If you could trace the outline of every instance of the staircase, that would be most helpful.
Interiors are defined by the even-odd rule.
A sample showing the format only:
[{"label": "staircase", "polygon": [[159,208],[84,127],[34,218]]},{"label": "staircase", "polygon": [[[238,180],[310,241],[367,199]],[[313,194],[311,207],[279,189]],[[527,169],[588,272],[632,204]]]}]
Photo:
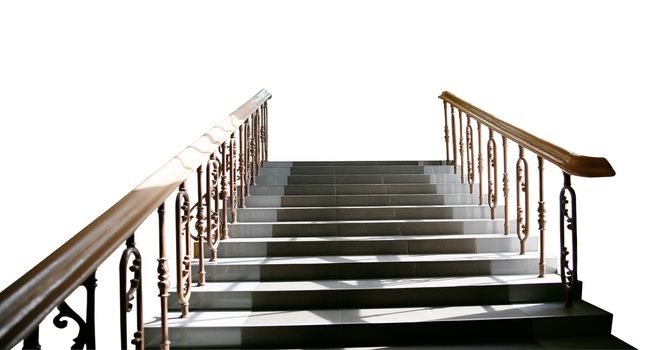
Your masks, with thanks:
[{"label": "staircase", "polygon": [[[526,241],[526,254],[520,255],[514,220],[510,220],[510,234],[504,235],[503,207],[497,207],[496,218],[491,220],[489,207],[479,205],[478,187],[461,184],[453,166],[437,161],[370,161],[366,162],[266,162],[246,200],[246,208],[238,209],[238,222],[230,225],[230,238],[219,243],[217,261],[205,263],[206,285],[194,289],[190,299],[190,316],[180,319],[180,303],[174,292],[169,296],[169,337],[172,348],[321,348],[406,346],[424,348],[455,345],[465,348],[632,348],[611,335],[612,314],[583,301],[577,301],[572,308],[564,307],[564,292],[557,272],[558,260],[551,257],[546,258],[547,272],[544,278],[538,278],[538,241],[535,234]],[[159,320],[145,325],[146,347],[160,347],[161,329]]]}]

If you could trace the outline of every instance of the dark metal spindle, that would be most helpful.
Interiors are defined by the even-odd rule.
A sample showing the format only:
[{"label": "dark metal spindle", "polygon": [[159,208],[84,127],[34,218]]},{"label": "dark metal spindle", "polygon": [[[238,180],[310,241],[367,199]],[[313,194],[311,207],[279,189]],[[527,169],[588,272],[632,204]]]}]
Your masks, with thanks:
[{"label": "dark metal spindle", "polygon": [[463,134],[464,136],[463,129],[462,114],[460,109],[458,109],[459,123],[459,150],[461,163],[461,183],[464,184],[464,151]]},{"label": "dark metal spindle", "polygon": [[[177,280],[176,292],[181,306],[181,318],[187,317],[189,313],[189,301],[191,293],[192,283],[191,268],[191,246],[190,223],[190,217],[189,213],[190,207],[190,202],[184,181],[179,187],[179,191],[176,197],[175,208],[176,244],[176,252],[177,268],[176,272]],[[181,248],[185,243],[185,249]]]},{"label": "dark metal spindle", "polygon": [[221,184],[220,199],[222,203],[221,217],[220,234],[220,239],[224,240],[229,238],[228,217],[228,191],[227,174],[227,166],[229,166],[229,162],[226,157],[227,157],[226,150],[226,143],[223,143],[219,148],[221,155],[220,173],[221,177]]},{"label": "dark metal spindle", "polygon": [[478,145],[478,156],[479,190],[479,205],[482,206],[483,204],[483,168],[482,145],[482,139],[481,124],[479,120],[477,120]]},{"label": "dark metal spindle", "polygon": [[[562,282],[566,295],[566,306],[572,306],[577,297],[577,228],[576,195],[574,190],[571,186],[571,176],[564,172],[564,185],[560,193],[560,243],[561,247],[560,266],[560,273]],[[565,241],[565,229],[571,230],[572,253],[568,251]],[[569,200],[566,195],[567,192],[570,199],[570,212],[567,206]],[[567,259],[570,254],[572,263]]]},{"label": "dark metal spindle", "polygon": [[158,208],[159,234],[159,255],[157,273],[158,271],[158,284],[161,307],[161,350],[167,350],[170,348],[170,344],[168,330],[168,300],[170,283],[168,274],[169,270],[165,244],[166,240],[165,235],[165,225],[164,221],[165,211],[164,201]]},{"label": "dark metal spindle", "polygon": [[538,215],[539,243],[539,277],[544,277],[545,271],[544,238],[545,240],[545,227],[546,223],[545,216],[546,211],[545,208],[544,196],[543,175],[544,166],[543,165],[543,158],[537,155],[538,164],[539,190]]},{"label": "dark metal spindle", "polygon": [[197,242],[197,249],[199,265],[199,271],[198,286],[204,286],[206,283],[204,264],[204,239],[205,221],[206,217],[204,210],[202,188],[202,174],[203,170],[201,165],[197,169],[197,181],[198,187],[197,191],[198,195],[196,220]]},{"label": "dark metal spindle", "polygon": [[23,340],[23,345],[22,349],[25,350],[41,350],[41,346],[39,343],[39,326],[37,326],[33,332],[27,337]]},{"label": "dark metal spindle", "polygon": [[457,146],[456,142],[457,138],[456,132],[455,115],[454,108],[452,104],[450,104],[451,117],[452,131],[452,136],[453,158],[453,162],[454,174],[457,174]]},{"label": "dark metal spindle", "polygon": [[[519,158],[516,164],[516,170],[517,174],[516,179],[517,209],[517,234],[520,241],[520,255],[525,254],[525,243],[529,235],[529,179],[527,162],[524,156],[524,148],[519,145]],[[524,193],[524,207],[522,207],[521,193]]]},{"label": "dark metal spindle", "polygon": [[509,179],[507,159],[507,141],[506,136],[502,135],[503,161],[503,179],[504,207],[504,234],[507,235],[509,234],[509,195],[510,191],[509,186]]},{"label": "dark metal spindle", "polygon": [[237,133],[232,133],[230,140],[229,149],[230,153],[229,158],[229,163],[228,167],[229,173],[229,201],[231,221],[233,223],[237,223],[237,212],[236,193],[237,179],[236,156],[236,150],[237,148],[235,134]]},{"label": "dark metal spindle", "polygon": [[473,143],[473,130],[471,124],[471,115],[467,114],[466,138],[466,142],[467,170],[467,176],[469,187],[470,193],[473,194],[473,185],[475,180],[475,176],[474,167],[475,159]]},{"label": "dark metal spindle", "polygon": [[450,161],[449,136],[448,117],[448,104],[444,99],[443,103],[444,107],[444,137],[445,141],[446,159],[446,163],[447,165]]},{"label": "dark metal spindle", "polygon": [[[135,350],[140,350],[144,348],[143,333],[144,335],[143,308],[142,281],[142,270],[141,255],[136,246],[134,232],[126,241],[126,247],[122,254],[119,265],[120,309],[121,349],[127,350],[127,323],[126,314],[133,309],[132,300],[136,297],[137,306],[136,311],[136,327],[131,344],[135,345]],[[130,281],[130,289],[127,288],[127,273],[128,269],[132,274]],[[133,257],[130,267],[128,268],[130,257]],[[189,217],[188,212],[188,208],[185,215]]]},{"label": "dark metal spindle", "polygon": [[220,235],[219,232],[219,206],[218,183],[219,177],[218,173],[219,169],[219,164],[215,157],[215,153],[212,153],[208,162],[207,161],[206,190],[206,204],[207,208],[206,215],[207,241],[210,252],[210,261],[216,261],[217,257],[217,249]]},{"label": "dark metal spindle", "polygon": [[497,148],[493,130],[489,128],[489,139],[487,144],[488,184],[488,204],[490,208],[490,216],[492,220],[495,219],[495,215],[497,203],[498,196],[497,173]]}]

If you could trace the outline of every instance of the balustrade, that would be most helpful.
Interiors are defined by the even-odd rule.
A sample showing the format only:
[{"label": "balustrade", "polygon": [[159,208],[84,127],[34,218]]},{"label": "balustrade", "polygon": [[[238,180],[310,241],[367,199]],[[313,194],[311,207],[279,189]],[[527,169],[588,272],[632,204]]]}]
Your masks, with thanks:
[{"label": "balustrade", "polygon": [[[237,207],[244,207],[247,196],[268,156],[268,101],[272,96],[264,89],[247,102],[174,158],[50,256],[0,294],[0,348],[11,348],[22,340],[24,349],[37,349],[41,347],[39,337],[39,324],[54,307],[59,311],[53,322],[59,329],[67,326],[67,317],[79,326],[78,336],[74,339],[73,349],[95,349],[95,271],[115,249],[125,243],[119,262],[120,348],[143,349],[145,345],[143,311],[144,306],[142,273],[144,262],[135,238],[136,230],[151,212],[157,211],[158,223],[158,242],[157,285],[159,290],[162,336],[160,349],[170,349],[168,307],[170,282],[165,199],[176,190],[174,209],[175,224],[176,282],[175,294],[181,309],[180,318],[189,318],[189,301],[193,288],[205,285],[204,255],[206,247],[210,261],[216,261],[218,248],[229,236],[228,224],[237,222]],[[86,288],[87,301],[85,318],[78,315],[64,300],[80,285]],[[187,182],[193,170],[197,187],[194,204],[188,192]],[[195,257],[198,261],[197,286],[193,286],[192,261]],[[134,308],[136,329],[128,330],[127,318]],[[128,344],[128,332],[132,338]]]},{"label": "balustrade", "polygon": [[[460,181],[464,185],[464,146],[466,150],[466,164],[469,192],[472,193],[475,180],[472,118],[477,122],[478,138],[478,151],[479,205],[483,205],[483,184],[482,126],[487,127],[489,132],[487,144],[487,203],[490,209],[490,220],[497,220],[496,213],[498,199],[497,178],[497,168],[499,164],[495,134],[502,135],[502,162],[503,166],[502,183],[504,210],[503,226],[505,235],[509,234],[510,229],[509,214],[510,190],[510,176],[508,168],[508,140],[515,142],[518,147],[518,155],[515,168],[516,233],[519,241],[519,254],[525,254],[527,241],[530,236],[530,209],[529,164],[524,151],[531,151],[537,156],[538,182],[538,212],[539,250],[538,277],[544,277],[546,270],[545,262],[546,206],[544,195],[544,159],[563,170],[564,184],[559,196],[560,214],[560,273],[565,292],[566,305],[571,306],[577,294],[577,227],[575,199],[575,192],[571,185],[571,176],[594,177],[603,177],[614,176],[615,172],[605,158],[589,157],[573,154],[555,145],[545,141],[501,120],[448,92],[444,92],[438,97],[443,100],[445,116],[446,163],[454,165],[454,172],[461,171]],[[459,118],[459,144],[457,145],[455,110]],[[458,145],[462,165],[459,169],[457,161],[457,149]],[[462,129],[466,131],[466,145],[463,144]],[[454,153],[450,163],[450,148]],[[466,123],[463,122],[462,114],[466,114]],[[448,126],[448,110],[451,118]],[[452,129],[451,139],[447,134]],[[571,231],[569,236],[566,231]]]}]

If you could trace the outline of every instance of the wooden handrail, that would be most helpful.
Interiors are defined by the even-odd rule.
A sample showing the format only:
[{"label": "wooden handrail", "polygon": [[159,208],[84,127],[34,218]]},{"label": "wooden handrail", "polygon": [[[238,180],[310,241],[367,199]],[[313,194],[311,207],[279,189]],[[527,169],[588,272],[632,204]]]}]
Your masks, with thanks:
[{"label": "wooden handrail", "polygon": [[267,90],[262,90],[174,157],[86,227],[33,268],[0,293],[0,348],[10,348],[28,336],[33,329],[55,308],[61,303],[95,271],[136,229],[143,221],[161,205],[172,192],[224,142],[228,141],[231,134],[270,98],[271,94]]},{"label": "wooden handrail", "polygon": [[571,175],[585,177],[607,177],[614,176],[615,172],[609,162],[605,158],[584,156],[572,153],[564,149],[499,119],[477,107],[467,102],[445,90],[439,97],[439,98],[451,104],[463,112],[474,117],[489,128],[497,132],[529,150],[560,168],[566,173]]}]

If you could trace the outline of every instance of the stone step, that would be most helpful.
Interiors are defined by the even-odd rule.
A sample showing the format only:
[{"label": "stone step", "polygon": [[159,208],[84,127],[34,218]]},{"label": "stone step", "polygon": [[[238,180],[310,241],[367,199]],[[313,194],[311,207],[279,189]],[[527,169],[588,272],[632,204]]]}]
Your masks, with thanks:
[{"label": "stone step", "polygon": [[[496,274],[538,274],[538,254],[531,252],[521,255],[516,252],[500,253],[453,254],[363,255],[313,256],[283,257],[253,257],[219,258],[214,262],[205,261],[206,281],[279,281],[329,279],[398,278],[466,276],[472,276]],[[548,273],[556,273],[556,259],[550,258],[546,260]],[[198,264],[196,260],[193,264],[193,271],[198,271]]]},{"label": "stone step", "polygon": [[[350,236],[375,236],[418,235],[467,234],[484,234],[503,233],[504,219],[433,219],[405,220],[362,220],[340,221],[302,221],[263,223],[240,222],[229,225],[229,236],[235,238],[284,237]],[[509,220],[509,231],[512,235],[516,231],[515,220]]]},{"label": "stone step", "polygon": [[[326,206],[380,206],[421,205],[472,205],[479,204],[479,198],[477,194],[461,193],[463,194],[406,194],[372,195],[304,195],[276,196],[259,196],[257,195],[246,197],[246,207],[303,207]],[[483,204],[487,204],[487,196],[483,195]]]},{"label": "stone step", "polygon": [[[293,195],[344,195],[367,194],[371,195],[376,194],[436,194],[471,193],[470,188],[468,184],[453,183],[447,184],[350,184],[292,185],[257,185],[250,187],[250,196],[260,195],[264,196],[268,195],[272,196]],[[473,186],[472,193],[478,193],[478,186]]]},{"label": "stone step", "polygon": [[[218,247],[218,257],[257,257],[302,256],[363,255],[398,254],[441,254],[464,253],[488,253],[500,251],[519,252],[519,241],[516,235],[490,234],[474,235],[396,236],[346,237],[296,237],[274,238],[232,238],[222,241]],[[526,249],[531,252],[538,249],[538,240],[536,236],[530,236],[526,243]],[[205,258],[210,257],[209,250],[205,248]]]},{"label": "stone step", "polygon": [[[544,337],[609,336],[611,328],[612,314],[585,302],[578,302],[571,308],[565,308],[562,302],[534,303],[495,304],[489,305],[384,308],[295,310],[271,311],[194,311],[186,318],[179,318],[179,313],[169,313],[169,336],[173,348],[284,348],[365,346],[421,344],[445,344],[449,342],[479,340],[483,338],[487,341],[498,339],[529,340]],[[145,324],[145,341],[148,348],[158,347],[160,342],[160,319]]]},{"label": "stone step", "polygon": [[270,161],[266,163],[263,168],[282,167],[340,167],[363,166],[442,166],[446,165],[446,162],[442,160],[409,160],[403,161],[389,160],[387,161]]},{"label": "stone step", "polygon": [[[449,277],[390,279],[331,280],[271,282],[212,282],[200,287],[193,287],[189,305],[191,310],[286,310],[309,309],[401,307],[470,305],[561,301],[565,298],[560,276],[551,274],[539,279],[536,275],[504,275]],[[176,293],[172,290],[169,297],[169,307],[173,312],[181,309]]]},{"label": "stone step", "polygon": [[264,174],[256,178],[256,185],[287,185],[310,184],[416,184],[420,183],[427,184],[436,184],[461,183],[459,176],[451,174],[411,174],[353,175],[279,175],[269,176]]},{"label": "stone step", "polygon": [[279,167],[265,167],[260,170],[260,176],[277,176],[300,175],[361,175],[365,174],[369,175],[386,174],[454,174],[454,169],[452,166],[438,165],[426,165],[422,166],[416,165],[388,165],[386,166],[301,166]]},{"label": "stone step", "polygon": [[[275,222],[298,221],[371,220],[431,219],[475,219],[490,218],[491,213],[489,207],[476,205],[460,205],[456,206],[389,206],[315,207],[262,208],[238,208],[238,222]],[[500,218],[505,214],[502,207],[495,215]]]}]

